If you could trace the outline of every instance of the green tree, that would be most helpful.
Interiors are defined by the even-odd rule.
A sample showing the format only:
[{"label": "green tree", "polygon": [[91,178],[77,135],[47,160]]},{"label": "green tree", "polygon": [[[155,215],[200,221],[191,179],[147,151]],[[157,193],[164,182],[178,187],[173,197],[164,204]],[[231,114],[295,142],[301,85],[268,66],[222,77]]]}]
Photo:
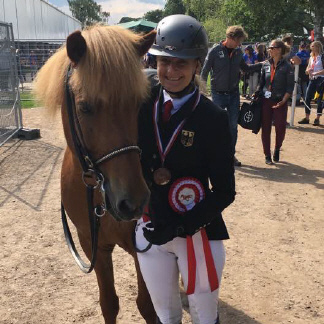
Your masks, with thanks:
[{"label": "green tree", "polygon": [[157,23],[163,18],[163,10],[157,9],[155,10],[146,12],[143,17],[146,20],[151,21]]},{"label": "green tree", "polygon": [[208,19],[213,18],[219,17],[219,13],[222,5],[223,0],[183,0],[184,6],[185,6],[186,14],[190,15],[197,19],[198,21],[203,22]]},{"label": "green tree", "polygon": [[83,27],[88,26],[94,24],[98,22],[107,22],[110,15],[109,12],[102,11],[102,7],[93,0],[68,0],[69,8],[72,12],[72,16],[79,20]]},{"label": "green tree", "polygon": [[119,22],[119,24],[122,23],[126,23],[128,22],[140,20],[141,18],[124,17],[123,17],[122,17]]},{"label": "green tree", "polygon": [[178,14],[185,14],[186,10],[182,0],[167,0],[167,1],[164,8],[164,17],[171,15]]}]

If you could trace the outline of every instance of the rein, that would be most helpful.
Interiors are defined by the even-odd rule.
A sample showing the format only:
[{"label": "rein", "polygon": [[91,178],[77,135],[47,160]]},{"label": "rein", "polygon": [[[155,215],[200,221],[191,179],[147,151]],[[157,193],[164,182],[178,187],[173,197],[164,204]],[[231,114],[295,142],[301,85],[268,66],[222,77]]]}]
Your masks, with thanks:
[{"label": "rein", "polygon": [[[126,146],[112,151],[95,161],[93,159],[85,146],[81,127],[76,113],[75,98],[73,93],[69,85],[69,80],[72,73],[71,64],[67,71],[65,81],[65,97],[70,130],[75,151],[82,168],[82,179],[86,187],[87,195],[88,215],[90,227],[91,241],[91,260],[89,265],[83,261],[76,248],[70,230],[63,202],[61,202],[61,215],[65,238],[69,249],[77,264],[84,273],[90,273],[93,269],[95,265],[97,253],[99,228],[100,226],[100,218],[104,216],[109,209],[112,208],[108,195],[106,195],[105,185],[106,179],[98,167],[102,163],[127,152],[132,151],[136,151],[141,155],[141,149],[135,145]],[[95,189],[100,192],[102,199],[101,204],[94,206],[93,199]]]}]

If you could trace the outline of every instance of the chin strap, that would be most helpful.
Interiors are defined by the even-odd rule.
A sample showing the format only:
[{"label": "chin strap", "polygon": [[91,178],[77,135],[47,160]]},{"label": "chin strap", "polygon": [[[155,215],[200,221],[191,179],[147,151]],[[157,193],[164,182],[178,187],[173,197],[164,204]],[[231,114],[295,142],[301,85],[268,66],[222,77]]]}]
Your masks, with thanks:
[{"label": "chin strap", "polygon": [[193,77],[190,83],[182,90],[178,92],[172,92],[168,90],[163,87],[164,90],[168,93],[176,97],[180,98],[188,94],[193,92],[196,86],[194,81],[195,75],[193,75]]}]

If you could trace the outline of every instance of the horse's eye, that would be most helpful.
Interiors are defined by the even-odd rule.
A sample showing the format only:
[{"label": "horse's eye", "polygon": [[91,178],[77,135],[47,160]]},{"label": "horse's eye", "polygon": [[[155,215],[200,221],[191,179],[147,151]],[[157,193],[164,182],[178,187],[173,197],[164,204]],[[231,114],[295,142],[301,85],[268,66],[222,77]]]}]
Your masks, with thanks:
[{"label": "horse's eye", "polygon": [[78,106],[80,111],[83,113],[84,113],[88,114],[92,112],[91,106],[86,102],[79,102]]}]

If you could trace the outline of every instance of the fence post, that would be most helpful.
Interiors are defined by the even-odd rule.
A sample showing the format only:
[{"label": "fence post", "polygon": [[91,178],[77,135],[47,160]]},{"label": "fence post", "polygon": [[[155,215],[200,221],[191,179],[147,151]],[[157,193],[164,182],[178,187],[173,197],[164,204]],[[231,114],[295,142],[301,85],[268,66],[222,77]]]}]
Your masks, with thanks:
[{"label": "fence post", "polygon": [[296,103],[297,95],[298,82],[299,70],[299,65],[294,65],[294,88],[292,96],[291,114],[290,117],[290,126],[292,127],[294,124],[294,119]]}]

